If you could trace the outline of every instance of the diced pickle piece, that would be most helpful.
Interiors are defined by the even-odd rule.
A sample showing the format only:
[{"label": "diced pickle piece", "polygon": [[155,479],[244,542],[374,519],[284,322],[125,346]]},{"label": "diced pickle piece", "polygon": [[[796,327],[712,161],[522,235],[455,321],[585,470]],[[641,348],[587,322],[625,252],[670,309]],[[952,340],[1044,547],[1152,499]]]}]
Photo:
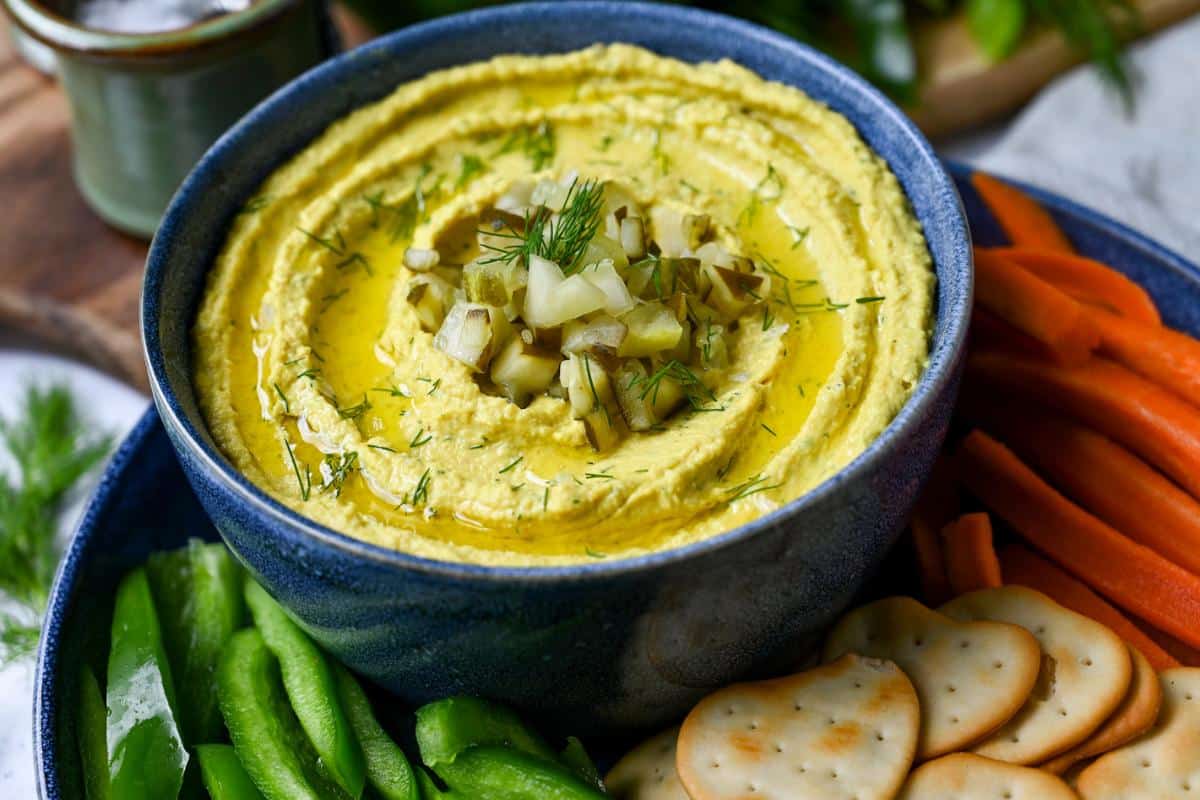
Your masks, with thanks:
[{"label": "diced pickle piece", "polygon": [[645,400],[649,400],[651,412],[656,424],[666,419],[681,406],[687,396],[681,383],[670,376],[664,376],[655,380],[649,391],[641,390],[646,393]]},{"label": "diced pickle piece", "polygon": [[722,267],[713,266],[704,269],[710,274],[712,285],[705,302],[715,308],[729,320],[735,319],[749,307],[761,299],[764,286],[764,276],[753,273],[745,273]]},{"label": "diced pickle piece", "polygon": [[602,234],[596,236],[589,242],[581,260],[582,264],[593,264],[607,260],[611,262],[619,272],[623,272],[627,269],[629,262],[626,252],[619,241]]},{"label": "diced pickle piece", "polygon": [[592,411],[600,407],[609,408],[613,406],[613,394],[612,383],[607,372],[598,361],[585,354],[573,354],[563,361],[559,371],[559,378],[567,393],[567,397],[576,418],[582,418]]},{"label": "diced pickle piece", "polygon": [[711,219],[709,215],[703,214],[699,215],[691,214],[684,214],[682,220],[682,231],[688,249],[693,251],[700,246],[709,233]]},{"label": "diced pickle piece", "polygon": [[558,326],[569,320],[581,317],[605,307],[609,299],[604,292],[577,274],[564,278],[562,271],[556,264],[538,256],[532,256],[529,266],[529,281],[525,298],[524,319],[531,327],[537,328]]},{"label": "diced pickle piece", "polygon": [[606,314],[602,314],[587,320],[573,320],[563,325],[561,347],[563,353],[572,353],[593,352],[599,350],[617,352],[629,331],[624,323]]},{"label": "diced pickle piece", "polygon": [[652,403],[647,394],[647,373],[645,368],[638,360],[630,360],[623,363],[614,375],[615,391],[622,416],[630,429],[634,431],[647,431],[656,424]]},{"label": "diced pickle piece", "polygon": [[627,216],[619,222],[619,232],[620,244],[628,259],[641,259],[645,254],[645,232],[643,220],[639,217]]},{"label": "diced pickle piece", "polygon": [[473,261],[464,266],[462,276],[464,289],[468,300],[472,302],[499,307],[507,305],[511,299],[508,274],[514,269],[513,265],[500,262],[489,262]]},{"label": "diced pickle piece", "polygon": [[474,303],[460,301],[452,307],[434,338],[434,347],[477,371],[484,371],[498,348],[503,345],[511,329],[507,320],[499,309]]},{"label": "diced pickle piece", "polygon": [[597,409],[588,413],[582,420],[589,441],[594,449],[599,452],[606,451],[614,447],[620,442],[621,434],[618,425],[618,419],[605,409]]},{"label": "diced pickle piece", "polygon": [[490,376],[493,382],[502,389],[509,400],[521,406],[527,405],[532,395],[545,393],[553,382],[562,359],[559,354],[526,342],[520,337],[514,337],[491,363]]},{"label": "diced pickle piece", "polygon": [[704,369],[719,369],[729,365],[728,346],[723,326],[709,321],[697,326],[693,339],[698,362]]},{"label": "diced pickle piece", "polygon": [[688,248],[688,242],[683,229],[683,215],[678,210],[664,206],[653,206],[650,215],[653,237],[664,256],[673,257],[681,257]]},{"label": "diced pickle piece", "polygon": [[620,318],[627,327],[628,333],[618,350],[618,355],[625,357],[642,357],[654,355],[675,348],[683,334],[683,328],[672,310],[660,302],[649,302],[638,306]]},{"label": "diced pickle piece", "polygon": [[442,324],[449,306],[453,303],[454,287],[448,282],[434,275],[424,274],[415,276],[408,282],[406,297],[408,303],[413,306],[422,329],[431,333],[437,331]]},{"label": "diced pickle piece", "polygon": [[609,314],[618,315],[630,310],[634,307],[635,302],[625,283],[617,272],[612,261],[607,259],[595,264],[585,267],[580,273],[584,279],[604,292],[606,299],[604,308]]}]

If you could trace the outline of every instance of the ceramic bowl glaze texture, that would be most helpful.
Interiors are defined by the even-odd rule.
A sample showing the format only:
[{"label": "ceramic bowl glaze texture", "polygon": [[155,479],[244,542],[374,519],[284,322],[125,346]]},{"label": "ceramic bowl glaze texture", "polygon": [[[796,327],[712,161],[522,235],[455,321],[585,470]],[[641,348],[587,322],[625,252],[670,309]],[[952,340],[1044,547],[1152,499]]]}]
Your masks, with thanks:
[{"label": "ceramic bowl glaze texture", "polygon": [[[803,654],[864,585],[892,545],[944,439],[960,373],[972,291],[969,235],[957,192],[929,145],[900,111],[853,72],[786,37],[721,15],[675,6],[622,2],[574,2],[511,5],[448,17],[393,33],[323,65],[279,91],[220,139],[188,177],[168,210],[151,248],[143,300],[143,333],[155,402],[196,494],[230,547],[307,630],[337,657],[414,703],[462,692],[497,698],[579,733],[653,726],[678,714],[710,689],[743,675],[768,671]],[[430,561],[366,544],[302,518],[265,495],[235,470],[214,445],[197,406],[190,375],[190,330],[205,282],[230,220],[270,172],[345,114],[428,72],[505,53],[543,54],[576,50],[598,42],[627,42],[691,62],[730,58],[766,77],[797,86],[850,119],[898,176],[924,229],[940,282],[929,364],[912,397],[886,431],[856,460],[811,493],[747,525],[687,547],[636,558],[550,568],[502,568]]]},{"label": "ceramic bowl glaze texture", "polygon": [[245,9],[175,30],[150,33],[109,32],[82,27],[69,19],[78,0],[1,0],[24,35],[49,48],[55,54],[55,68],[71,104],[73,161],[76,184],[89,205],[110,225],[138,237],[150,238],[175,190],[208,147],[243,114],[276,89],[333,54],[340,46],[328,18],[325,0],[261,0]]}]

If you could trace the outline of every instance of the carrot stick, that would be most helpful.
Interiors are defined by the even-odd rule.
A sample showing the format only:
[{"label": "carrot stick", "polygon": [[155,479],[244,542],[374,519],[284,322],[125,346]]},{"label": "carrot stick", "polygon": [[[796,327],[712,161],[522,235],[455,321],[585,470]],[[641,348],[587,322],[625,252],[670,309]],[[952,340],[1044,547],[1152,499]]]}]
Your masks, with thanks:
[{"label": "carrot stick", "polygon": [[1024,247],[1034,247],[1065,252],[1073,252],[1072,245],[1048,213],[1030,197],[1015,187],[983,173],[976,172],[971,175],[971,183],[1013,244]]},{"label": "carrot stick", "polygon": [[1009,259],[1022,266],[1081,302],[1108,309],[1129,319],[1149,325],[1161,325],[1161,319],[1155,304],[1144,288],[1117,270],[1100,262],[1078,255],[1056,251],[1017,247],[1006,247],[993,249],[996,254]]},{"label": "carrot stick", "polygon": [[1161,647],[1128,618],[1076,578],[1020,544],[1011,544],[1003,549],[999,557],[1005,583],[1023,585],[1041,592],[1065,607],[1107,626],[1128,642],[1139,649],[1157,671],[1181,665],[1179,661]]},{"label": "carrot stick", "polygon": [[923,596],[929,606],[940,605],[950,599],[951,595],[942,549],[939,531],[958,511],[959,503],[957,483],[953,477],[951,464],[946,458],[940,458],[935,464],[928,481],[916,503],[910,523]]},{"label": "carrot stick", "polygon": [[1100,350],[1102,354],[1200,407],[1200,341],[1183,333],[1160,326],[1149,326],[1100,310],[1092,309],[1087,312],[1099,331],[1101,339]]},{"label": "carrot stick", "polygon": [[976,280],[975,289],[976,303],[1000,317],[1022,332],[1046,345],[1058,363],[1073,365],[1085,362],[1100,342],[1100,332],[1083,305],[1050,283],[994,251],[976,248],[975,253]]},{"label": "carrot stick", "polygon": [[962,516],[945,526],[941,535],[951,590],[955,596],[976,590],[999,587],[1002,583],[1000,566],[993,544],[993,533],[989,516],[985,513],[970,513]]},{"label": "carrot stick", "polygon": [[968,357],[967,376],[977,389],[1006,392],[1036,402],[1043,402],[1069,414],[1124,445],[1172,478],[1194,497],[1200,500],[1200,410],[1127,369],[1107,360],[1096,358],[1079,367],[1061,367],[1026,358],[1000,353],[976,352]]},{"label": "carrot stick", "polygon": [[1019,460],[1010,450],[978,429],[967,436],[958,453],[961,476],[966,486],[1031,544],[1121,608],[1139,616],[1191,646],[1200,646],[1200,578],[1121,534],[1066,499]]},{"label": "carrot stick", "polygon": [[1200,576],[1200,502],[1120,445],[1086,427],[1031,405],[989,402],[972,389],[962,398],[966,415],[996,435],[1054,485],[1113,528],[1195,574]]}]

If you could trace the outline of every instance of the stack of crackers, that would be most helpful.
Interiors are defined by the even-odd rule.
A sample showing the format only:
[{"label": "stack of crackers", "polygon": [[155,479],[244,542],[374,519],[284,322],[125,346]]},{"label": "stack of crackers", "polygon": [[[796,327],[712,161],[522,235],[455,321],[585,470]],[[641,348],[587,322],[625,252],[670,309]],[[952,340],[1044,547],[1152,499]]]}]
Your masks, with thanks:
[{"label": "stack of crackers", "polygon": [[728,687],[700,701],[679,728],[664,732],[633,750],[613,768],[606,781],[610,794],[625,800],[871,800],[951,800],[1168,799],[1200,797],[1200,669],[1171,669],[1157,675],[1141,653],[1103,625],[1063,607],[1039,592],[1016,585],[963,594],[935,612],[908,596],[883,599],[850,612],[833,629],[823,650],[824,665],[789,677]]}]

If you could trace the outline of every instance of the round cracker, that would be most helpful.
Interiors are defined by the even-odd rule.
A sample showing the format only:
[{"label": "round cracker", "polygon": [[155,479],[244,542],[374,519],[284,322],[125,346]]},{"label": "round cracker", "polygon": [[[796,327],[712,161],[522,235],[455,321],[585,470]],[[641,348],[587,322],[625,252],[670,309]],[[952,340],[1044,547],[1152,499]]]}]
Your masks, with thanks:
[{"label": "round cracker", "polygon": [[957,620],[1005,622],[1021,626],[1033,634],[1042,649],[1042,664],[1036,687],[1021,710],[999,730],[971,748],[976,754],[1016,764],[1038,764],[1082,742],[1102,725],[1126,696],[1132,677],[1131,659],[1124,641],[1106,626],[1060,605],[1042,593],[1022,586],[1006,586],[964,594],[939,609]]},{"label": "round cracker", "polygon": [[1035,684],[1042,654],[1035,638],[1018,626],[991,622],[959,622],[930,609],[909,597],[893,597],[880,600],[850,612],[836,625],[826,641],[824,657],[827,662],[849,652],[895,661],[913,681],[920,699],[922,723],[917,756],[923,760],[961,749],[996,730],[1021,709]]},{"label": "round cracker", "polygon": [[690,800],[679,778],[676,768],[676,747],[679,730],[678,726],[650,738],[622,757],[605,778],[606,793],[620,800]]},{"label": "round cracker", "polygon": [[1163,693],[1163,703],[1157,722],[1146,735],[1099,758],[1080,773],[1077,782],[1078,791],[1085,800],[1142,800],[1149,797],[1158,800],[1193,800],[1200,791],[1200,668],[1180,668],[1164,671],[1160,676]]},{"label": "round cracker", "polygon": [[1038,769],[1015,765],[967,753],[957,753],[926,762],[911,774],[897,800],[995,800],[1000,797],[1009,800],[1076,800],[1076,795],[1062,779]]},{"label": "round cracker", "polygon": [[1158,675],[1148,660],[1135,646],[1127,643],[1133,666],[1133,677],[1125,698],[1105,723],[1085,741],[1068,751],[1041,765],[1042,769],[1061,775],[1076,763],[1105,753],[1131,741],[1152,727],[1158,716],[1162,701],[1162,690]]},{"label": "round cracker", "polygon": [[691,800],[740,800],[749,796],[761,800],[889,800],[905,780],[915,752],[920,719],[916,692],[907,677],[894,663],[848,655],[834,663],[781,679],[730,686],[703,699],[683,722],[677,746],[677,770]]}]

